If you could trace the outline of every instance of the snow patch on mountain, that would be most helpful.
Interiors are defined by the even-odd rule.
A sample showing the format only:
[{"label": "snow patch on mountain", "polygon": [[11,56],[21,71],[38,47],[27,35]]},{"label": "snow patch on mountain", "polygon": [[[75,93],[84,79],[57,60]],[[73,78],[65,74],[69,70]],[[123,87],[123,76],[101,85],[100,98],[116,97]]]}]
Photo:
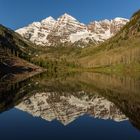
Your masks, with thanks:
[{"label": "snow patch on mountain", "polygon": [[60,43],[71,42],[69,43],[74,43],[78,41],[79,41],[83,42],[88,43],[90,39],[93,43],[97,44],[106,40],[115,35],[129,20],[127,19],[118,17],[112,20],[107,20],[107,19],[100,21],[96,21],[89,23],[91,24],[86,25],[82,23],[81,23],[76,19],[70,15],[69,15],[65,13],[65,14],[61,16],[56,20],[52,17],[49,17],[39,22],[34,22],[26,27],[16,30],[17,33],[21,34],[24,38],[28,39],[37,45],[46,46],[54,46]]}]

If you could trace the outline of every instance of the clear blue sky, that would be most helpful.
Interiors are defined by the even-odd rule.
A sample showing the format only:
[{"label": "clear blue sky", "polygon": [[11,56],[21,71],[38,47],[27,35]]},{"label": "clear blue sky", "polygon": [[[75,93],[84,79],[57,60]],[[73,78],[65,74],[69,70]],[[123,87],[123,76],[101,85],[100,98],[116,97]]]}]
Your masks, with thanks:
[{"label": "clear blue sky", "polygon": [[140,0],[0,0],[0,24],[2,24],[10,28],[15,29],[19,28],[28,24],[34,21],[38,21],[49,16],[54,16],[52,17],[56,18],[65,13],[67,13],[73,16],[83,23],[89,23],[90,21],[97,20],[106,19],[104,18],[111,19],[117,17],[121,17],[130,18],[131,15],[140,8]]}]

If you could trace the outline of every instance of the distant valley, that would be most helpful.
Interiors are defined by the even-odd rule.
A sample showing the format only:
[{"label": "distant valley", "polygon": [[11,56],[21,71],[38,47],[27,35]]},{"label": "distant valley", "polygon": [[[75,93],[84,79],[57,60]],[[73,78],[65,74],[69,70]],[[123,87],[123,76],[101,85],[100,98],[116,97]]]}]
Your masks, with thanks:
[{"label": "distant valley", "polygon": [[[6,60],[8,56],[13,57],[16,59],[25,60],[29,62],[35,64],[33,70],[36,69],[36,65],[42,67],[46,70],[57,72],[72,71],[89,71],[105,73],[110,74],[130,74],[138,76],[140,75],[140,39],[139,41],[140,33],[140,11],[135,12],[130,20],[122,18],[117,18],[110,20],[96,21],[92,22],[88,25],[81,23],[73,17],[67,14],[63,15],[56,20],[51,17],[46,18],[40,22],[34,22],[26,27],[16,30],[16,32],[1,25],[0,26],[0,42],[1,54],[0,57],[1,61],[1,65],[9,65]],[[2,53],[3,51],[6,53]]]}]

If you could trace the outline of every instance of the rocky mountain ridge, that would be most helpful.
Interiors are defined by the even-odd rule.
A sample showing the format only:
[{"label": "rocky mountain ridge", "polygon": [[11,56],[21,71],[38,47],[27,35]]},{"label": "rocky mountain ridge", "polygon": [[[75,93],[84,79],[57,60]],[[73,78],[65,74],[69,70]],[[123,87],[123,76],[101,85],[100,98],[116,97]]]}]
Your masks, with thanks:
[{"label": "rocky mountain ridge", "polygon": [[56,20],[52,17],[49,17],[39,22],[34,22],[25,27],[24,27],[17,30],[15,31],[20,34],[25,38],[29,40],[37,45],[46,46],[56,46],[61,43],[68,43],[73,44],[79,41],[84,43],[88,43],[91,41],[96,44],[97,44],[106,40],[115,35],[129,20],[124,18],[119,18],[119,17],[112,20],[108,20],[96,21],[89,23],[91,24],[86,25],[80,22],[72,16],[65,13],[65,14],[61,16]]}]

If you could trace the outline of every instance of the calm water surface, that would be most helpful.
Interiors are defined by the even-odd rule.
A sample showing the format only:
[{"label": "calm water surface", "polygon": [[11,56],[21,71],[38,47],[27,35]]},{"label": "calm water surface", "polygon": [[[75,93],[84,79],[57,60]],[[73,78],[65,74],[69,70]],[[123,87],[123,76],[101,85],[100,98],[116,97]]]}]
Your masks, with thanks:
[{"label": "calm water surface", "polygon": [[140,79],[136,78],[124,77],[120,77],[90,73],[83,73],[72,75],[66,76],[59,76],[56,74],[50,74],[44,73],[18,83],[12,84],[9,82],[1,81],[0,84],[0,140],[13,140],[18,139],[23,140],[27,139],[34,140],[47,140],[45,139],[54,140],[73,140],[71,139],[80,140],[91,140],[95,139],[102,140],[104,139],[109,140],[140,140]]}]

